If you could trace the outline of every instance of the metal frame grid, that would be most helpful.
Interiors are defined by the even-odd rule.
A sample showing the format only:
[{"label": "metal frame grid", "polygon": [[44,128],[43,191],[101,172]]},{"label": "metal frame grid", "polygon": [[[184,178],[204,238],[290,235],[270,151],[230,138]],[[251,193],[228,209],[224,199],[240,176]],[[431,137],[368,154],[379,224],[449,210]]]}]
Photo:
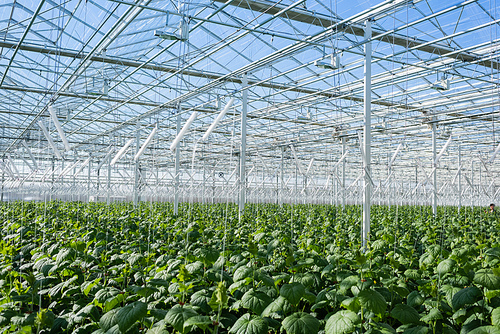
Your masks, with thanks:
[{"label": "metal frame grid", "polygon": [[[495,159],[499,140],[497,128],[500,91],[499,60],[499,6],[496,0],[438,1],[298,0],[216,0],[211,2],[58,0],[6,0],[0,4],[0,149],[2,153],[2,193],[9,198],[41,198],[42,194],[69,199],[130,199],[232,201],[243,194],[248,201],[287,202],[360,203],[363,190],[362,140],[364,131],[365,45],[371,44],[371,164],[372,202],[428,204],[435,190],[440,205],[473,205],[498,200],[500,184],[494,183],[500,170]],[[199,114],[174,153],[169,149],[180,128],[195,110]],[[230,98],[236,100],[206,142],[200,139]],[[49,112],[52,107],[71,146],[66,151]],[[120,148],[133,138],[131,148],[113,167],[108,163]],[[133,158],[155,126],[155,137],[138,160]],[[42,121],[62,156],[56,156],[38,122]],[[365,38],[365,21],[371,22],[372,38]],[[437,165],[433,157],[448,143]]]}]

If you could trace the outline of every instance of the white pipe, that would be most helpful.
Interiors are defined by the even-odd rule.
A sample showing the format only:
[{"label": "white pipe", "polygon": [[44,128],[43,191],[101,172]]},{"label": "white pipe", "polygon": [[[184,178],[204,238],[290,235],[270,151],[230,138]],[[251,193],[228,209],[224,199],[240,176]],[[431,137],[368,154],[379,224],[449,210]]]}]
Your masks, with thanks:
[{"label": "white pipe", "polygon": [[389,170],[392,166],[392,165],[394,162],[398,154],[401,150],[403,145],[401,144],[403,143],[400,143],[397,148],[391,159],[389,163]]},{"label": "white pipe", "polygon": [[50,136],[50,135],[47,129],[41,120],[38,123],[41,129],[49,144],[52,148],[54,151],[54,152],[58,159],[62,159],[62,157],[53,140]]},{"label": "white pipe", "polygon": [[134,140],[136,138],[132,138],[119,150],[115,156],[111,161],[110,165],[113,166],[125,153]]},{"label": "white pipe", "polygon": [[113,151],[113,147],[110,146],[110,148],[103,160],[100,162],[96,170],[99,171],[103,165],[109,158]]},{"label": "white pipe", "polygon": [[63,130],[60,124],[54,109],[51,105],[50,107],[49,105],[48,110],[55,126],[64,145],[65,149],[65,151],[70,151],[70,147]]},{"label": "white pipe", "polygon": [[314,162],[314,158],[315,157],[311,158],[310,162],[306,171],[306,175],[308,175],[312,166]]},{"label": "white pipe", "polygon": [[180,142],[192,123],[196,118],[198,113],[196,112],[198,111],[194,111],[191,115],[189,119],[187,121],[184,126],[178,134],[172,143],[170,147],[170,150],[173,151],[176,149],[179,143]]},{"label": "white pipe", "polygon": [[6,156],[8,157],[9,162],[12,167],[12,168],[17,176],[18,179],[21,178],[19,172],[12,159],[10,155]]},{"label": "white pipe", "polygon": [[71,169],[72,168],[76,166],[79,162],[78,160],[77,162],[71,163],[66,167],[63,170],[59,175],[58,178],[61,178],[65,176]]},{"label": "white pipe", "polygon": [[79,168],[73,175],[73,177],[76,177],[83,169],[84,168],[87,166],[91,159],[91,156],[89,156],[83,163]]},{"label": "white pipe", "polygon": [[491,163],[495,160],[496,156],[500,150],[500,143],[499,143],[492,156],[489,161],[489,163]]},{"label": "white pipe", "polygon": [[34,157],[32,153],[30,148],[28,146],[25,140],[24,139],[21,143],[26,149],[33,163],[34,170],[38,169],[38,166]]},{"label": "white pipe", "polygon": [[300,173],[301,174],[303,175],[304,174],[298,160],[295,149],[293,145],[290,145],[291,150],[295,160],[296,164],[297,167]]},{"label": "white pipe", "polygon": [[[134,157],[134,161],[137,161],[139,158],[143,153],[148,146],[152,140],[154,136],[157,131],[157,126],[155,126],[150,134],[137,153]],[[132,142],[130,141],[129,141],[130,143]]]},{"label": "white pipe", "polygon": [[4,164],[2,169],[8,173],[13,180],[17,179],[16,178],[16,177],[11,170],[7,164]]},{"label": "white pipe", "polygon": [[448,140],[440,151],[435,160],[434,164],[437,166],[437,163],[438,165],[440,159],[448,147],[451,142],[452,138],[452,136],[450,136]]},{"label": "white pipe", "polygon": [[219,123],[231,107],[235,99],[233,98],[231,98],[224,108],[215,119],[211,125],[207,130],[205,133],[202,138],[202,141],[206,141],[215,128]]},{"label": "white pipe", "polygon": [[341,162],[346,158],[349,152],[347,149],[345,152],[338,161],[333,167],[333,169],[336,169]]}]

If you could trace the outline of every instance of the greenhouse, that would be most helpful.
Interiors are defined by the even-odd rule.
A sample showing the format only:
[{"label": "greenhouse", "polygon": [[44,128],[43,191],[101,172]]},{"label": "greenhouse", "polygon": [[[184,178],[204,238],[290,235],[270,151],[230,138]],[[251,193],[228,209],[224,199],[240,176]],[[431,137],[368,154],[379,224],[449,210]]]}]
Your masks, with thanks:
[{"label": "greenhouse", "polygon": [[500,8],[496,0],[215,0],[203,2],[153,0],[0,0],[0,214],[2,218],[0,249],[0,333],[234,333],[238,334],[451,333],[500,333],[500,209],[500,130]]}]

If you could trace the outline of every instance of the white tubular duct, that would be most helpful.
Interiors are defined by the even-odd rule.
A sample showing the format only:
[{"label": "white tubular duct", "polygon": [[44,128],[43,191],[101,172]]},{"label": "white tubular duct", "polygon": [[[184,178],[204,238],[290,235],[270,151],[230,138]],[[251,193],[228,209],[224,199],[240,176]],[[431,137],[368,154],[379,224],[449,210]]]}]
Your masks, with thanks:
[{"label": "white tubular duct", "polygon": [[33,168],[34,170],[38,169],[38,166],[36,161],[31,151],[26,142],[26,141],[23,140],[21,143],[26,149],[33,163]]},{"label": "white tubular duct", "polygon": [[400,143],[397,148],[391,159],[389,163],[389,168],[391,168],[398,154],[401,150],[403,145]]},{"label": "white tubular duct", "polygon": [[291,150],[295,160],[296,164],[297,167],[300,173],[301,174],[303,175],[304,174],[298,160],[295,149],[293,145],[290,145]]},{"label": "white tubular duct", "polygon": [[104,164],[109,158],[111,155],[113,151],[113,149],[111,146],[108,152],[104,158],[99,164],[96,170],[99,171]]},{"label": "white tubular duct", "polygon": [[90,162],[91,156],[89,156],[83,163],[79,168],[73,175],[73,177],[76,177],[88,164]]},{"label": "white tubular duct", "polygon": [[[2,169],[9,174],[9,175],[14,181],[16,178],[16,177],[10,169],[6,164],[4,164]],[[19,177],[18,178],[19,180]]]},{"label": "white tubular duct", "polygon": [[132,138],[122,147],[111,161],[110,165],[113,166],[125,153],[131,144],[132,144],[134,139]]},{"label": "white tubular duct", "polygon": [[[137,153],[134,157],[134,161],[137,161],[139,158],[143,153],[148,146],[152,140],[157,131],[157,126],[155,126],[150,134]],[[129,141],[130,143],[132,142],[130,141]]]},{"label": "white tubular duct", "polygon": [[451,142],[452,138],[451,135],[448,140],[443,147],[437,156],[435,161],[434,164],[436,165],[438,164],[440,159],[448,147]]},{"label": "white tubular duct", "polygon": [[205,133],[202,138],[202,141],[206,141],[210,135],[231,107],[234,102],[234,98],[231,98],[224,108],[219,114]]},{"label": "white tubular duct", "polygon": [[58,159],[62,159],[62,157],[53,140],[50,136],[50,135],[47,129],[41,120],[38,123],[41,129],[49,144],[54,151],[54,152]]},{"label": "white tubular duct", "polygon": [[65,151],[70,151],[70,147],[63,130],[60,124],[54,109],[52,106],[49,106],[48,109],[50,115],[56,128],[63,143],[65,148]]},{"label": "white tubular duct", "polygon": [[315,159],[313,158],[315,157],[311,158],[310,162],[307,169],[306,174],[307,175],[309,174],[310,170],[311,169]]},{"label": "white tubular duct", "polygon": [[495,160],[496,156],[500,150],[500,143],[499,143],[494,152],[492,156],[489,161],[489,163],[491,163]]},{"label": "white tubular duct", "polygon": [[333,167],[333,169],[336,169],[341,162],[346,158],[349,152],[347,149],[346,151],[341,157],[338,161]]},{"label": "white tubular duct", "polygon": [[76,166],[79,162],[77,161],[78,162],[71,163],[62,170],[58,177],[59,178],[61,178],[65,176],[71,169],[72,168]]},{"label": "white tubular duct", "polygon": [[10,155],[8,155],[8,160],[18,179],[19,177],[20,179],[20,175],[19,172],[12,159]]},{"label": "white tubular duct", "polygon": [[173,151],[176,149],[179,143],[180,142],[192,123],[196,118],[198,113],[196,112],[198,111],[194,111],[181,130],[172,143],[170,147],[170,150]]}]

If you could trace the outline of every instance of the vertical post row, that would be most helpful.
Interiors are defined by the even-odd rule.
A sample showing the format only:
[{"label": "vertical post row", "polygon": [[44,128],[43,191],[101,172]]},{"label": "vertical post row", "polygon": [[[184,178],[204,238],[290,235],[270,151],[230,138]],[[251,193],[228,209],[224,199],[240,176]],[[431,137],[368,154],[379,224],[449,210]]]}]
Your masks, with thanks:
[{"label": "vertical post row", "polygon": [[434,216],[436,216],[437,212],[437,166],[435,162],[436,162],[436,124],[434,121],[432,124],[432,153],[433,151],[432,164],[434,173],[433,174],[433,188],[432,207],[432,211]]},{"label": "vertical post row", "polygon": [[[371,57],[372,49],[371,41],[368,41],[365,45],[365,55],[364,78],[364,138],[363,149],[364,157],[363,162],[364,166],[363,209],[362,236],[362,248],[365,249],[369,240],[370,226],[371,193],[372,188],[370,176],[371,168]],[[371,21],[367,19],[365,29],[365,40],[369,40],[372,36],[371,27]]]},{"label": "vertical post row", "polygon": [[[345,175],[346,159],[345,157],[342,162],[342,206],[342,210],[345,210],[346,200],[345,183],[346,179]],[[342,155],[343,157],[346,153],[346,138],[344,137],[342,137]]]},{"label": "vertical post row", "polygon": [[459,167],[458,174],[458,211],[460,212],[462,204],[462,196],[461,177],[461,145],[458,145],[458,169]]},{"label": "vertical post row", "polygon": [[[139,199],[139,170],[139,160],[138,158],[135,162],[135,166],[134,171],[135,171],[134,176],[135,177],[134,182],[134,192],[133,190],[134,196],[134,205],[135,207],[138,203]],[[140,149],[140,125],[139,121],[137,121],[136,140],[136,150],[135,154],[137,154],[139,149]]]},{"label": "vertical post row", "polygon": [[242,101],[241,124],[241,138],[240,161],[240,185],[239,208],[239,217],[241,218],[244,210],[246,199],[246,173],[245,169],[246,155],[246,137],[247,129],[246,125],[247,119],[247,105],[248,101],[247,82],[247,74],[245,73],[242,80]]},{"label": "vertical post row", "polygon": [[[175,153],[175,178],[174,201],[174,214],[176,215],[178,214],[179,196],[179,184],[180,162],[180,143],[176,146]],[[176,131],[177,136],[181,130],[181,115],[180,117],[181,108],[180,101],[177,114]]]}]

